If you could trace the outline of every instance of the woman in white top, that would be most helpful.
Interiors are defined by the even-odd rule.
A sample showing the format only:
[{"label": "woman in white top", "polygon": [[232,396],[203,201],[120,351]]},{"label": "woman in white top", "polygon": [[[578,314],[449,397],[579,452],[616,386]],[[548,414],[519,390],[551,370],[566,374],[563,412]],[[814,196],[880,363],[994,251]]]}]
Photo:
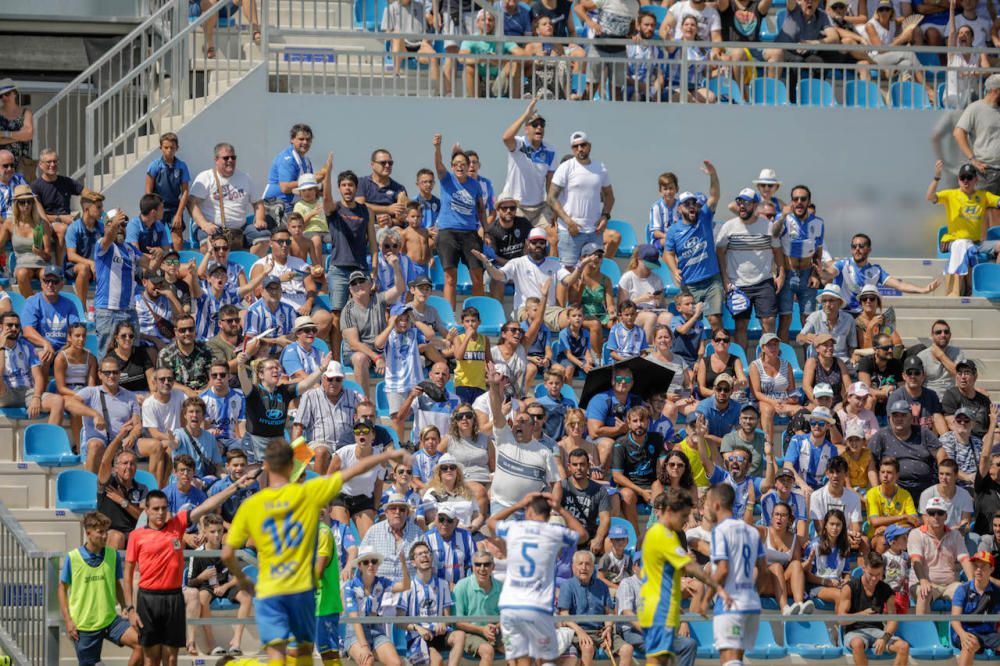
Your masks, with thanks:
[{"label": "woman in white top", "polygon": [[423,497],[425,509],[428,524],[437,519],[426,508],[431,504],[436,515],[436,507],[445,503],[456,512],[460,526],[472,532],[477,532],[484,522],[488,511],[488,505],[484,501],[479,501],[469,484],[465,482],[462,467],[452,455],[446,454],[438,460],[428,484],[428,488]]},{"label": "woman in white top", "polygon": [[[977,97],[978,81],[982,76],[974,69],[991,66],[985,50],[979,53],[957,53],[949,55],[946,82],[945,104],[951,108],[962,109]],[[948,46],[971,48],[974,42],[975,34],[972,26],[967,24],[955,29],[955,6],[951,5],[948,27]]]},{"label": "woman in white top", "polygon": [[[382,494],[382,484],[383,468],[375,467],[344,482],[340,495],[335,499],[330,511],[331,518],[348,525],[353,517],[360,537],[364,538],[367,531],[374,523],[376,516],[375,498],[380,498]],[[355,425],[354,433],[355,444],[341,447],[332,457],[329,473],[349,468],[361,460],[374,455],[372,447],[375,437],[374,427],[366,428],[362,422]]]},{"label": "woman in white top", "polygon": [[776,415],[792,415],[798,411],[800,402],[796,390],[791,364],[780,357],[780,339],[772,333],[765,333],[761,338],[761,348],[760,357],[752,362],[750,368],[750,383],[753,399],[758,402],[761,414],[761,424],[765,434],[770,436],[771,441],[775,441],[774,420]]},{"label": "woman in white top", "polygon": [[[802,565],[802,547],[794,530],[790,529],[792,513],[791,505],[780,501],[775,504],[771,514],[771,522],[769,526],[758,525],[757,529],[763,542],[768,569],[773,573],[761,582],[760,589],[761,595],[773,596],[777,599],[783,615],[813,613],[813,602],[805,599],[805,577]],[[787,602],[789,587],[794,601],[791,606]]]},{"label": "woman in white top", "polygon": [[647,341],[652,341],[654,337],[654,329],[658,323],[668,327],[673,316],[667,309],[667,303],[664,293],[665,288],[662,278],[653,271],[660,268],[659,253],[653,245],[644,244],[636,247],[625,270],[618,283],[618,302],[619,308],[624,301],[630,300],[638,306],[636,325],[643,327]]},{"label": "woman in white top", "polygon": [[[897,22],[892,0],[879,0],[874,17],[864,24],[865,36],[869,44],[876,46],[881,45],[893,46],[914,44],[919,21],[910,22],[901,28]],[[910,72],[914,80],[925,87],[931,100],[934,100],[936,94],[932,85],[927,82],[915,53],[908,51],[882,51],[869,51],[868,55],[879,67],[890,68],[898,68]]]},{"label": "woman in white top", "polygon": [[438,445],[438,452],[451,455],[462,467],[464,480],[474,487],[478,486],[483,488],[483,497],[486,497],[495,463],[495,454],[492,439],[480,431],[475,412],[469,405],[461,404],[452,415],[448,432]]}]

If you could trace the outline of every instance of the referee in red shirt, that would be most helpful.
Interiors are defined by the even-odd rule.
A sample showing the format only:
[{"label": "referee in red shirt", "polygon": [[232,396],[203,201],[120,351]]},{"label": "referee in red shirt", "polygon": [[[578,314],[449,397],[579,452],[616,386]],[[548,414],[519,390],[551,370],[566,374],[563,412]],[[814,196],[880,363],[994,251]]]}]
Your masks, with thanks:
[{"label": "referee in red shirt", "polygon": [[[124,572],[124,598],[130,624],[137,629],[145,666],[159,666],[161,662],[176,666],[179,647],[185,646],[185,605],[182,592],[184,564],[184,535],[189,524],[197,523],[200,517],[216,510],[233,494],[253,483],[256,474],[252,472],[245,475],[238,481],[190,511],[180,511],[176,516],[170,517],[167,497],[162,491],[153,490],[146,497],[147,526],[133,531],[130,535],[126,552]],[[136,564],[139,570],[138,592],[134,594],[133,584]]]}]

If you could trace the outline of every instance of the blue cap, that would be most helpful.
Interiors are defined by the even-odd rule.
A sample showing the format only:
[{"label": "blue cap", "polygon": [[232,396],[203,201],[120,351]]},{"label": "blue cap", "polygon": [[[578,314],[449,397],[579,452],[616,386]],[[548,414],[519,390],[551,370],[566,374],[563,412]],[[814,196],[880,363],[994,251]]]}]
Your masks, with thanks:
[{"label": "blue cap", "polygon": [[912,528],[910,527],[905,527],[898,524],[893,524],[888,527],[884,533],[884,537],[887,543],[891,543],[897,537],[906,535]]},{"label": "blue cap", "polygon": [[280,285],[281,281],[279,277],[272,274],[264,278],[261,285],[263,289],[267,289],[270,286],[275,284]]},{"label": "blue cap", "polygon": [[677,196],[677,203],[682,205],[688,201],[693,199],[696,200],[698,198],[696,194],[689,191],[686,191]]},{"label": "blue cap", "polygon": [[604,253],[603,246],[592,242],[588,242],[581,248],[580,257],[583,258],[599,253]]},{"label": "blue cap", "polygon": [[608,538],[613,539],[629,539],[629,534],[625,527],[621,525],[614,525],[610,527]]},{"label": "blue cap", "polygon": [[56,277],[62,280],[64,276],[62,269],[57,266],[53,265],[48,265],[44,267],[42,275],[44,277]]},{"label": "blue cap", "polygon": [[660,265],[660,254],[656,247],[651,244],[641,244],[636,249],[637,255],[640,260],[652,263],[658,266]]},{"label": "blue cap", "polygon": [[751,188],[743,188],[734,199],[738,201],[743,200],[757,203],[760,199],[759,195],[757,191]]},{"label": "blue cap", "polygon": [[409,304],[401,303],[395,303],[390,309],[390,316],[398,316],[410,311],[412,308]]}]

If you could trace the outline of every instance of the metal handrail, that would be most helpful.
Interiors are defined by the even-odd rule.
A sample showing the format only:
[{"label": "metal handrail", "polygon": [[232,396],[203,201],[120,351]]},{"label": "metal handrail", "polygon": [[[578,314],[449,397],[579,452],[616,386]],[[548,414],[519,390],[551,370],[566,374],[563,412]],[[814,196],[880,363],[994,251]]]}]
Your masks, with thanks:
[{"label": "metal handrail", "polygon": [[64,87],[53,97],[34,112],[35,137],[34,142],[36,150],[51,148],[56,150],[61,160],[61,171],[75,178],[82,177],[85,161],[79,141],[83,131],[83,105],[97,95],[105,84],[115,81],[133,68],[137,53],[155,45],[156,41],[169,38],[180,26],[180,19],[185,16],[186,5],[180,0],[168,0]]},{"label": "metal handrail", "polygon": [[0,646],[17,666],[33,666],[59,662],[59,630],[56,591],[59,559],[63,554],[39,549],[4,504],[0,502],[0,594]]}]

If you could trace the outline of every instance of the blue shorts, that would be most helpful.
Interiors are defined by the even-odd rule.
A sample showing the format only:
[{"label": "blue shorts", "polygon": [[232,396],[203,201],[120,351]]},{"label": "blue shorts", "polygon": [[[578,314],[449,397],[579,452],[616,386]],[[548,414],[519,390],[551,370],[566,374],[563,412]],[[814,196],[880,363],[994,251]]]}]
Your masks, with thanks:
[{"label": "blue shorts", "polygon": [[793,311],[793,301],[797,298],[799,302],[800,312],[803,317],[817,310],[817,299],[818,289],[809,286],[809,279],[812,274],[812,268],[798,270],[790,270],[786,271],[787,278],[778,295],[778,311],[780,315],[790,315]]},{"label": "blue shorts", "polygon": [[81,666],[89,666],[101,662],[103,641],[108,640],[119,646],[123,646],[121,640],[126,631],[130,629],[130,624],[126,619],[117,615],[112,622],[105,628],[94,631],[79,631],[79,640],[74,645],[78,661]]},{"label": "blue shorts", "polygon": [[315,614],[315,593],[311,590],[294,594],[280,595],[255,600],[255,610],[260,640],[265,646],[289,643],[294,638],[298,644],[314,644],[317,625]]},{"label": "blue shorts", "polygon": [[[349,277],[352,272],[363,269],[356,267],[340,267],[331,265],[327,273],[327,284],[331,308],[334,312],[338,312],[344,309],[349,299]],[[363,271],[368,275],[369,271]]]},{"label": "blue shorts", "polygon": [[602,249],[604,246],[603,235],[597,232],[580,232],[576,236],[572,236],[567,230],[560,229],[558,233],[558,249],[560,264],[571,269],[579,263],[580,255],[583,247],[588,243],[593,243]]},{"label": "blue shorts", "polygon": [[[373,651],[384,644],[393,644],[386,632],[386,626],[381,624],[365,624],[362,625],[366,641]],[[357,643],[357,637],[353,625],[343,625],[343,647],[345,652],[349,651],[352,646]]]},{"label": "blue shorts", "polygon": [[675,653],[674,647],[675,629],[660,626],[643,628],[644,643],[646,657],[655,656],[667,654],[671,655]]},{"label": "blue shorts", "polygon": [[339,619],[341,615],[338,613],[316,616],[316,625],[315,646],[320,654],[328,652],[339,651],[341,648],[341,636]]}]

